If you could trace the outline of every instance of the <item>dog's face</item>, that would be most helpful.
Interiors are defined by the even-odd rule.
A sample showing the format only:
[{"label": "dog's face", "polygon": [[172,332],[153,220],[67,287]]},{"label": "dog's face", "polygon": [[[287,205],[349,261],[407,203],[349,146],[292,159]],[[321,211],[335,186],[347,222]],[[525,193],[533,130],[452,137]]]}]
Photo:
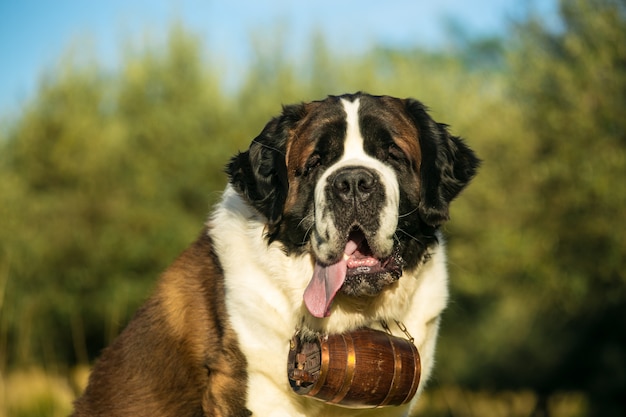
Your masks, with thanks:
[{"label": "dog's face", "polygon": [[426,248],[436,240],[435,231],[448,217],[448,206],[474,175],[479,162],[475,155],[460,139],[449,134],[445,126],[432,120],[421,103],[411,99],[401,99],[357,93],[305,104],[284,107],[282,115],[270,121],[248,150],[234,157],[227,168],[231,184],[254,208],[267,218],[268,242],[279,241],[287,253],[311,253],[314,264],[314,273],[304,295],[304,301],[311,314],[317,317],[329,316],[332,300],[338,292],[350,297],[374,297],[401,278],[403,271],[415,268],[426,256]]}]

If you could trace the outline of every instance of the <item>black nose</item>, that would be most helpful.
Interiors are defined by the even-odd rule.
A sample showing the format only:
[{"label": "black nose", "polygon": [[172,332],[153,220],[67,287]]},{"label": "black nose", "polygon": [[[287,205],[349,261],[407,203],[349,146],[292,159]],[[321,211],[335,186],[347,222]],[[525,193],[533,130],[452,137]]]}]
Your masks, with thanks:
[{"label": "black nose", "polygon": [[378,183],[376,175],[366,168],[358,167],[346,167],[337,172],[332,182],[332,186],[335,194],[344,201],[349,201],[362,202],[368,199],[369,197],[376,188]]}]

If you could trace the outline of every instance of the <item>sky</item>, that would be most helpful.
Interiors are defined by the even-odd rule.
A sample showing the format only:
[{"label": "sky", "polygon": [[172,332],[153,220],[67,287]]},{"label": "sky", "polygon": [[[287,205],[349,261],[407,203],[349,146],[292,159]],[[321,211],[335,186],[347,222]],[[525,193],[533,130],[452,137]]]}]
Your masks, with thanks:
[{"label": "sky", "polygon": [[450,40],[450,26],[458,26],[471,37],[506,35],[511,20],[518,19],[531,9],[549,21],[557,19],[557,0],[299,0],[92,0],[0,0],[0,115],[17,111],[34,96],[39,81],[45,72],[53,70],[70,48],[76,47],[93,55],[104,68],[115,69],[121,60],[124,47],[147,39],[158,43],[174,21],[181,22],[185,28],[200,37],[213,56],[223,57],[231,68],[243,67],[252,54],[254,46],[253,37],[280,36],[286,50],[297,57],[299,49],[306,48],[312,32],[322,33],[332,51],[363,52],[372,46],[441,48]]}]

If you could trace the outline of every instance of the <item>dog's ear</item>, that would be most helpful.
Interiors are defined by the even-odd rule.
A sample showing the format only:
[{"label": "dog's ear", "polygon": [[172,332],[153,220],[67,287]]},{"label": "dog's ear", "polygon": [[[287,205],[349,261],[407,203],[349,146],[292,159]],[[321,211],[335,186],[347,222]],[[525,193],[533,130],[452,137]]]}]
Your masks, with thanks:
[{"label": "dog's ear", "polygon": [[422,220],[432,226],[437,226],[449,219],[449,204],[458,195],[474,176],[481,162],[472,150],[459,137],[453,136],[448,132],[447,125],[435,122],[428,114],[425,105],[415,100],[407,100],[407,109],[417,127],[422,156],[420,172],[420,198],[419,210]]},{"label": "dog's ear", "polygon": [[252,142],[248,150],[240,153],[233,157],[226,168],[230,183],[249,203],[268,219],[268,233],[272,234],[276,226],[282,219],[283,210],[289,188],[285,155],[287,142],[291,131],[303,113],[303,106],[296,105],[284,107],[282,115],[272,119]]}]

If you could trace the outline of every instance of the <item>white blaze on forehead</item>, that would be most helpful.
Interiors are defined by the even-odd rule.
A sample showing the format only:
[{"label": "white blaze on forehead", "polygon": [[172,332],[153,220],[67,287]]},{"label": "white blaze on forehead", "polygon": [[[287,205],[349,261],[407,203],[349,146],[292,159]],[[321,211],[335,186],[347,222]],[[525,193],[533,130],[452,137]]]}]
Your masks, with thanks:
[{"label": "white blaze on forehead", "polygon": [[358,109],[359,111],[360,100],[357,98],[354,102],[350,102],[344,99],[341,100],[346,112],[346,119],[347,125],[346,136],[344,144],[344,154],[342,158],[343,160],[355,158],[356,159],[361,159],[365,156],[364,147],[364,141],[360,131]]}]

